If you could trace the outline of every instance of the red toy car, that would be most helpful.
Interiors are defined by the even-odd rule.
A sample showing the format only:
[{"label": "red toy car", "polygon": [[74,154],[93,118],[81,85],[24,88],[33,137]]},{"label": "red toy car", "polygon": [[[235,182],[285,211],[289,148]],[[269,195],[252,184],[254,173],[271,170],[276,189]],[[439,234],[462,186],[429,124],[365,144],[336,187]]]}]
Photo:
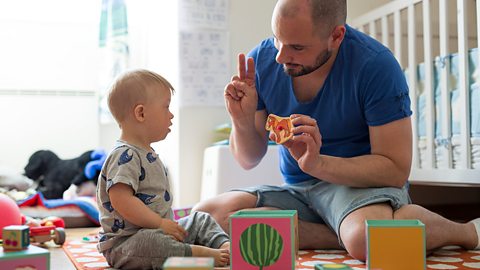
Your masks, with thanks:
[{"label": "red toy car", "polygon": [[30,230],[30,238],[31,242],[35,242],[42,243],[52,240],[53,240],[55,244],[59,245],[63,245],[65,243],[66,237],[65,231],[64,228],[52,226],[42,226],[40,227],[31,227]]}]

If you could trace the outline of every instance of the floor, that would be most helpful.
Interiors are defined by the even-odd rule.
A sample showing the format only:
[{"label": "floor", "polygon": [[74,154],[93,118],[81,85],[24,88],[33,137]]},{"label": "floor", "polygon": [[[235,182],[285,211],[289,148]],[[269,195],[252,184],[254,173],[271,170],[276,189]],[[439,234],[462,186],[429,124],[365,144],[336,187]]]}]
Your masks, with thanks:
[{"label": "floor", "polygon": [[[76,270],[74,265],[63,251],[61,247],[56,246],[52,241],[46,244],[46,245],[50,252],[51,256],[51,270]],[[91,234],[98,232],[98,228],[91,227],[89,228],[78,228],[66,229],[67,240],[80,239],[85,236]],[[225,270],[229,269],[229,267],[216,267],[215,270]]]},{"label": "floor", "polygon": [[[49,241],[51,242],[46,243],[51,255],[51,270],[74,270],[76,269],[74,265],[63,251],[61,247],[56,246],[53,242]],[[91,227],[89,228],[78,228],[66,229],[67,240],[80,239],[85,236],[89,234],[97,232],[98,228]]]},{"label": "floor", "polygon": [[[463,250],[458,247],[448,247],[434,253],[427,257],[427,264],[429,269],[480,269],[480,251],[469,251]],[[318,263],[326,261],[337,263],[346,263],[354,265],[358,269],[365,269],[365,265],[357,262],[342,251],[329,250],[329,251],[316,250],[314,251],[302,251],[300,262],[304,269],[312,269],[313,263]],[[76,270],[74,265],[63,251],[62,247],[56,247],[50,240],[47,247],[51,253],[51,270]],[[67,240],[79,240],[85,236],[97,233],[99,228],[91,227],[89,228],[66,229]],[[227,270],[229,267],[214,269],[218,270]]]}]

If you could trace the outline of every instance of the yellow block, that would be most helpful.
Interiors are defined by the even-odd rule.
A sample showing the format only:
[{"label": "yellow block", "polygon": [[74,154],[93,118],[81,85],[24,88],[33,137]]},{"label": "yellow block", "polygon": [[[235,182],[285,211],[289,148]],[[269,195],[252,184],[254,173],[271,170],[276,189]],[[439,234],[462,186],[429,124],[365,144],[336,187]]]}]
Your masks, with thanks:
[{"label": "yellow block", "polygon": [[425,232],[423,223],[416,220],[383,220],[381,221],[367,221],[368,251],[368,260],[367,258],[368,269],[409,270],[424,270],[426,266],[425,257]]}]

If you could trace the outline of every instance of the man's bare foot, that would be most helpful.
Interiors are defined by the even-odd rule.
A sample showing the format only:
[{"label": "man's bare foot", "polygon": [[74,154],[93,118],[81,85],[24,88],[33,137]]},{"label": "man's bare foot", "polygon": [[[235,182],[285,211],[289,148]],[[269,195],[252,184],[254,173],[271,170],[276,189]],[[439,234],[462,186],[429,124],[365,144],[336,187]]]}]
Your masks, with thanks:
[{"label": "man's bare foot", "polygon": [[229,259],[230,253],[229,249],[216,249],[205,247],[206,246],[191,245],[192,251],[192,256],[197,257],[213,257],[214,259],[214,263],[216,267],[221,267],[225,266],[229,264]]}]

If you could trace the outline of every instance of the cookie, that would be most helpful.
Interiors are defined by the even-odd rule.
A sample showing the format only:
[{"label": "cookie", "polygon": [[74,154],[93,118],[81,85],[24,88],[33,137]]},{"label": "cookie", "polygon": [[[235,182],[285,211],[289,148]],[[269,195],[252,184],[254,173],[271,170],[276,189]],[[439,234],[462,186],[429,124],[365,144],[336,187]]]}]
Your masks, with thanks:
[{"label": "cookie", "polygon": [[282,144],[287,141],[291,138],[293,137],[293,125],[291,120],[290,117],[281,117],[274,114],[269,114],[266,122],[265,129],[274,133],[275,135],[275,142],[278,144]]}]

